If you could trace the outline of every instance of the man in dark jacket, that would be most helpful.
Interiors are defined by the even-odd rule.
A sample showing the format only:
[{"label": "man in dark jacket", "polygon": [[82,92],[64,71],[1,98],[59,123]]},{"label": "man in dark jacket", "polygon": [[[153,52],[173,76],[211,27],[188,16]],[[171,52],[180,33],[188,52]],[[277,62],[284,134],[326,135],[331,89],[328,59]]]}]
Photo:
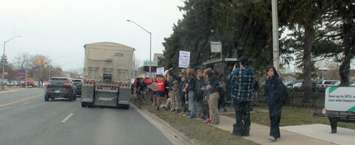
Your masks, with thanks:
[{"label": "man in dark jacket", "polygon": [[248,62],[249,62],[247,58],[241,58],[240,60],[239,67],[233,70],[231,74],[229,79],[231,87],[231,96],[233,101],[233,105],[235,109],[236,119],[236,124],[234,124],[233,133],[234,134],[238,136],[249,136],[250,126],[251,123],[250,118],[250,111],[252,110],[251,103],[253,100],[254,89],[255,79],[254,70],[250,67],[248,66]]}]

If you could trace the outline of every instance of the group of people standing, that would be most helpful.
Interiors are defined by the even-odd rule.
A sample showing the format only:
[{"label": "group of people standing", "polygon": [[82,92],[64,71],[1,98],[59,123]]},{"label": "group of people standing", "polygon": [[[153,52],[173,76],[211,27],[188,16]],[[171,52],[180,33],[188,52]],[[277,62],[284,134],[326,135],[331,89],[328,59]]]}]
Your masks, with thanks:
[{"label": "group of people standing", "polygon": [[219,78],[216,72],[211,69],[195,69],[189,68],[182,72],[176,77],[170,73],[167,75],[168,101],[170,105],[170,111],[175,112],[181,113],[185,113],[189,118],[199,118],[204,119],[206,123],[213,124],[219,124],[219,119],[218,114],[219,106],[223,106],[219,103],[220,101],[222,92],[225,91],[223,84],[224,84],[224,80]]},{"label": "group of people standing", "polygon": [[[235,65],[232,72],[227,78],[210,68],[204,69],[200,68],[196,69],[189,68],[181,72],[176,76],[169,72],[166,76],[159,75],[149,83],[153,84],[151,88],[153,93],[152,98],[153,106],[158,110],[163,106],[171,111],[186,115],[190,118],[199,118],[203,119],[205,123],[212,124],[219,124],[219,108],[224,107],[225,95],[228,88],[232,101],[232,105],[235,111],[236,121],[233,127],[233,134],[239,136],[249,136],[251,122],[250,113],[252,110],[252,103],[255,99],[257,90],[259,88],[257,83],[254,69],[249,64],[249,60],[245,58],[241,58],[239,64]],[[279,75],[274,67],[268,67],[266,73],[267,78],[265,85],[265,91],[266,101],[269,107],[271,125],[270,128],[270,141],[277,141],[280,137],[279,125],[281,117],[281,110],[285,93],[282,81]],[[142,84],[135,90],[142,90],[143,86]],[[147,86],[151,84],[143,83]],[[162,104],[165,99],[166,104]],[[136,92],[141,94],[140,91]]]}]

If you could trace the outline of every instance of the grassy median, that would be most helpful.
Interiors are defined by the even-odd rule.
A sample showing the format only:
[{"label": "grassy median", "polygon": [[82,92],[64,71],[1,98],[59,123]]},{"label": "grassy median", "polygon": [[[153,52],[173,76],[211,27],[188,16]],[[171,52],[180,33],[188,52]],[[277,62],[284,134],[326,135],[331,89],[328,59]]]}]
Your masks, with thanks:
[{"label": "grassy median", "polygon": [[189,119],[185,116],[172,112],[162,110],[158,111],[153,108],[149,103],[147,105],[146,103],[142,105],[141,104],[140,108],[145,109],[154,114],[168,123],[173,127],[183,133],[188,137],[191,139],[197,140],[197,142],[201,145],[259,145],[251,141],[235,136],[230,133],[226,131],[221,130],[203,123],[203,121],[199,119]]},{"label": "grassy median", "polygon": [[[287,107],[283,107],[282,112],[281,126],[297,125],[308,124],[318,124],[316,123],[325,124],[329,124],[328,118],[324,117],[314,116],[314,109],[310,108],[296,107],[289,107],[285,106]],[[252,121],[256,123],[265,125],[269,125],[269,117],[268,110],[266,106],[261,106],[259,107],[255,107],[253,112],[252,113]],[[340,122],[339,125],[341,127],[353,129],[355,129],[355,124],[353,123],[346,123]],[[227,116],[233,117],[234,119],[234,114],[228,114]]]}]

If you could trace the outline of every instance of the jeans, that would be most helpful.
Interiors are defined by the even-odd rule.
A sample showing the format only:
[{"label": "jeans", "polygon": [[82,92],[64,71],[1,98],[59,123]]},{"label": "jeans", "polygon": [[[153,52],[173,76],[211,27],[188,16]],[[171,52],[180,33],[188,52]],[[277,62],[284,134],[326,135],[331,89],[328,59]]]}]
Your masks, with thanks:
[{"label": "jeans", "polygon": [[211,124],[219,124],[219,120],[218,107],[218,101],[220,96],[219,95],[216,91],[215,93],[210,94],[209,98],[208,98],[209,114],[210,116],[209,117],[211,121]]},{"label": "jeans", "polygon": [[196,117],[197,107],[197,102],[195,100],[194,92],[193,91],[189,91],[188,96],[188,108],[190,112],[190,117]]},{"label": "jeans", "polygon": [[249,136],[251,122],[250,118],[251,104],[250,102],[233,102],[234,108],[235,110],[236,124],[234,124],[233,134],[237,135],[238,136]]},{"label": "jeans", "polygon": [[280,103],[276,103],[271,105],[268,105],[269,109],[270,125],[270,136],[277,138],[280,138],[280,131],[279,127],[281,118],[281,114],[282,104],[280,101]]}]

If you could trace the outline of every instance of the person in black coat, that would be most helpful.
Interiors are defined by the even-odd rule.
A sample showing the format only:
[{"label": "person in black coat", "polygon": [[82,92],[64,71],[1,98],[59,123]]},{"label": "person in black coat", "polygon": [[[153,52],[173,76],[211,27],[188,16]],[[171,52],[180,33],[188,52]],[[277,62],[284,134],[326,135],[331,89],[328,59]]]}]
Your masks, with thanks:
[{"label": "person in black coat", "polygon": [[280,131],[279,126],[281,118],[282,100],[282,94],[281,90],[282,90],[281,84],[282,86],[282,81],[279,75],[274,67],[268,67],[266,74],[267,74],[267,78],[265,87],[266,99],[268,106],[269,110],[270,124],[270,138],[268,138],[272,141],[277,141],[280,137]]}]

